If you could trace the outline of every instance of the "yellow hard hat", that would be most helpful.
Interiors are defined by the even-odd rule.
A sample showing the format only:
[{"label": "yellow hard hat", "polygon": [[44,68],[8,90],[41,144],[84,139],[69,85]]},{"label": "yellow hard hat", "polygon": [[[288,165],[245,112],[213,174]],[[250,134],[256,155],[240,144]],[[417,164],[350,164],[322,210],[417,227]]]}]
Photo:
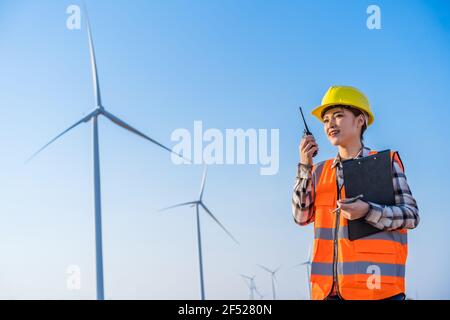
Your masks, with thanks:
[{"label": "yellow hard hat", "polygon": [[371,110],[369,102],[367,98],[361,91],[356,88],[349,86],[331,86],[325,94],[322,100],[322,104],[314,109],[311,113],[315,116],[321,121],[323,122],[322,115],[323,110],[329,106],[338,105],[344,105],[352,107],[360,110],[365,112],[368,116],[368,127],[372,124],[374,120],[374,116]]}]

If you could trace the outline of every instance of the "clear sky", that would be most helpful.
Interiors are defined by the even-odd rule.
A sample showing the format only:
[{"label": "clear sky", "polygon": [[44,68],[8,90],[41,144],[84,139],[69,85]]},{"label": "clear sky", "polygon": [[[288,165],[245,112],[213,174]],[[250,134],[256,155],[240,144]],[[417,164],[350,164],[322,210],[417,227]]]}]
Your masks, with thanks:
[{"label": "clear sky", "polygon": [[[256,274],[256,284],[265,295],[271,292],[269,275],[255,265],[259,263],[272,268],[280,266],[276,291],[279,298],[303,300],[306,296],[306,270],[292,267],[305,259],[313,237],[312,226],[300,227],[294,223],[291,211],[291,196],[298,158],[298,145],[303,129],[296,107],[311,111],[331,84],[355,85],[368,94],[376,119],[366,134],[366,145],[374,149],[396,149],[401,153],[412,192],[419,204],[421,224],[409,234],[409,258],[407,268],[407,294],[424,299],[450,299],[449,206],[448,131],[445,124],[449,118],[448,95],[450,80],[450,5],[448,1],[142,1],[87,1],[94,36],[104,107],[152,137],[172,147],[171,132],[182,127],[192,131],[195,120],[202,120],[204,128],[280,129],[280,169],[277,175],[261,176],[257,165],[216,165],[210,166],[204,201],[241,243],[237,246],[209,217],[202,215],[206,297],[212,299],[246,299],[249,293],[239,273]],[[74,299],[95,297],[94,241],[90,125],[82,124],[25,166],[24,161],[43,144],[94,108],[86,29],[68,31],[66,7],[79,1],[51,0],[0,0],[0,113],[1,117],[0,198],[0,298],[51,298]],[[199,297],[197,254],[194,213],[190,207],[159,214],[157,209],[179,202],[192,200],[197,196],[203,166],[175,166],[168,153],[101,118],[100,123],[100,145],[104,244],[105,294],[107,299],[195,299]],[[315,134],[321,149],[316,162],[333,157],[337,151],[328,143],[319,122],[307,114],[311,131]],[[366,8],[372,3],[380,6],[382,30],[368,30]],[[67,290],[67,266],[76,265],[81,269],[81,289]]]}]

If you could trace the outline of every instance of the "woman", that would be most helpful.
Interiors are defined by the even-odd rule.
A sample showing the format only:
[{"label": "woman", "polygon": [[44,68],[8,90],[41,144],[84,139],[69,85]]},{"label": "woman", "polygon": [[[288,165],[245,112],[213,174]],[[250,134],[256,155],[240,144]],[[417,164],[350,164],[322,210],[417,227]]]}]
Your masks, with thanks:
[{"label": "woman", "polygon": [[[408,185],[403,166],[397,152],[391,152],[392,164],[392,177],[395,194],[395,205],[390,206],[364,201],[360,199],[352,203],[344,203],[345,194],[342,164],[343,160],[363,157],[376,153],[363,145],[363,133],[375,120],[367,98],[362,92],[355,88],[347,86],[331,86],[323,98],[322,104],[311,112],[323,123],[325,133],[330,143],[338,148],[338,155],[334,158],[313,165],[313,156],[319,149],[313,136],[307,135],[302,138],[299,148],[300,158],[293,195],[293,214],[295,222],[302,226],[313,223],[315,236],[311,268],[312,299],[323,300],[346,299],[371,300],[390,299],[403,300],[405,296],[405,268],[407,256],[407,229],[414,229],[419,223],[418,207]],[[379,229],[380,232],[353,241],[348,239],[348,220],[361,219]]]}]

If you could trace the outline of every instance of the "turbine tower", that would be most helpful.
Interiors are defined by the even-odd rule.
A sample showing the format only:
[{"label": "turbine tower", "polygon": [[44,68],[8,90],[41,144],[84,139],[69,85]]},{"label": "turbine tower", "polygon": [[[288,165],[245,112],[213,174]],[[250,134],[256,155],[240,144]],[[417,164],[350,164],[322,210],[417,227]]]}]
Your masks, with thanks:
[{"label": "turbine tower", "polygon": [[[254,293],[257,292],[257,291],[254,280],[255,276],[256,275],[250,276],[248,276],[241,274],[241,277],[243,277],[245,282],[249,289],[249,298],[250,300],[254,300]],[[247,279],[248,281],[248,282],[246,281]]]},{"label": "turbine tower", "polygon": [[87,115],[62,132],[46,144],[31,156],[26,162],[28,162],[59,138],[74,128],[83,123],[91,122],[92,126],[92,148],[93,156],[92,160],[93,170],[94,215],[95,217],[95,234],[96,274],[96,294],[98,300],[104,300],[104,279],[103,272],[102,231],[101,208],[100,160],[99,153],[98,117],[103,116],[124,129],[164,149],[181,157],[186,161],[190,163],[191,161],[155,140],[137,130],[119,118],[115,116],[106,110],[102,103],[98,74],[93,41],[90,24],[86,7],[84,7],[88,37],[91,69],[95,102],[95,108]]},{"label": "turbine tower", "polygon": [[310,245],[308,252],[308,256],[306,261],[299,264],[294,267],[298,267],[306,265],[307,277],[308,294],[310,301],[311,299],[311,284],[310,280],[311,270],[311,263],[312,265],[311,258],[311,247]]},{"label": "turbine tower", "polygon": [[201,300],[205,300],[204,278],[203,273],[202,243],[201,239],[200,216],[199,210],[201,206],[206,212],[238,245],[239,243],[234,237],[221,223],[212,213],[206,206],[203,201],[203,195],[204,191],[207,172],[207,168],[205,165],[204,169],[203,176],[201,184],[199,196],[197,200],[178,204],[160,210],[158,211],[163,211],[174,208],[178,207],[187,206],[195,207],[197,230],[198,253],[199,263],[200,282]]},{"label": "turbine tower", "polygon": [[275,289],[275,284],[276,274],[279,270],[281,266],[274,270],[272,270],[262,265],[257,264],[259,265],[258,266],[262,268],[264,270],[270,273],[271,275],[272,284],[272,288],[273,300],[277,299],[276,298]]}]

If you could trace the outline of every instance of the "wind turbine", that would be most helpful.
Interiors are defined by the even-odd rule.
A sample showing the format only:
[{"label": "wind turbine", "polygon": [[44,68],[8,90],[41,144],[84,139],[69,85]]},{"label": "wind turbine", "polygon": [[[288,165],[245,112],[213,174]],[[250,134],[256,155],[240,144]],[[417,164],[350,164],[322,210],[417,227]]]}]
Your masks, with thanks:
[{"label": "wind turbine", "polygon": [[139,131],[128,124],[124,121],[110,113],[105,109],[102,102],[98,74],[91,29],[86,7],[85,6],[86,23],[88,34],[91,70],[92,74],[93,88],[95,100],[95,108],[85,116],[51,140],[29,158],[26,162],[27,163],[56,140],[74,128],[83,123],[92,122],[93,179],[94,205],[95,223],[96,265],[96,292],[98,300],[104,300],[103,256],[102,249],[102,234],[101,211],[101,198],[100,171],[98,125],[98,117],[102,115],[117,125],[132,133],[137,135],[170,152],[176,154],[181,157],[186,161],[191,162],[174,151]]},{"label": "wind turbine", "polygon": [[[250,300],[254,300],[254,294],[257,290],[254,281],[255,275],[251,276],[248,276],[241,274],[241,277],[243,277],[245,282],[249,289],[249,298]],[[247,279],[248,281],[248,282],[246,281]]]},{"label": "wind turbine", "polygon": [[265,296],[265,294],[261,294],[258,289],[259,288],[255,287],[255,291],[259,297],[260,301],[261,299],[262,301]]},{"label": "wind turbine", "polygon": [[273,300],[277,299],[276,298],[275,290],[275,286],[276,272],[278,272],[281,267],[280,265],[276,270],[272,270],[262,265],[257,264],[260,267],[271,274],[272,286]]},{"label": "wind turbine", "polygon": [[311,284],[310,280],[311,270],[311,247],[310,245],[308,252],[308,257],[306,261],[295,266],[296,267],[298,267],[306,265],[307,271],[307,276],[308,294],[310,301],[311,299]]},{"label": "wind turbine", "polygon": [[203,201],[203,195],[204,191],[207,172],[207,168],[205,165],[204,170],[198,200],[182,203],[175,205],[160,210],[158,211],[163,211],[178,207],[187,206],[195,207],[196,216],[197,232],[198,250],[199,266],[200,280],[201,300],[205,300],[204,280],[203,271],[203,264],[202,251],[201,240],[200,219],[199,208],[202,207],[206,212],[238,245],[239,243],[233,236],[221,223],[212,213],[206,206]]}]

